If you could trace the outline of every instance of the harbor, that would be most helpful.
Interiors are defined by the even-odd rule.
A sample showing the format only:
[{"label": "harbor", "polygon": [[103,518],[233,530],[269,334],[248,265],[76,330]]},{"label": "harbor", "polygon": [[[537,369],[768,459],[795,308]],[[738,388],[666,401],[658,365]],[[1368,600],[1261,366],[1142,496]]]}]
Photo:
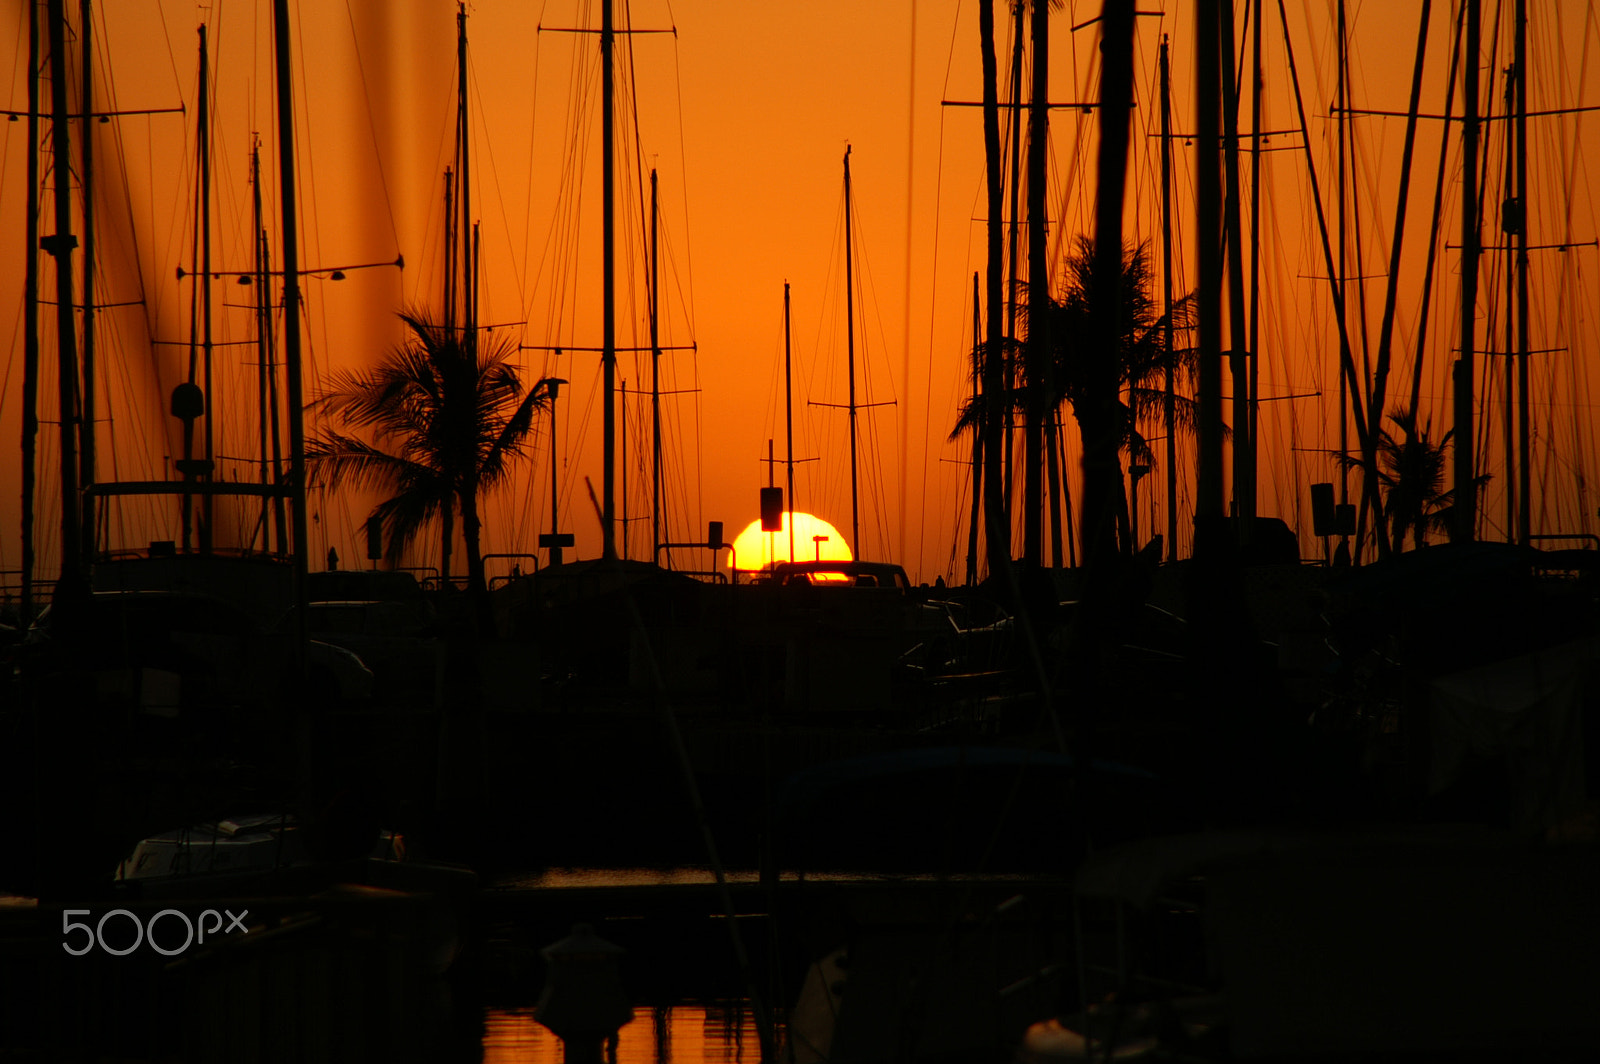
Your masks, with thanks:
[{"label": "harbor", "polygon": [[1194,1],[1157,13],[1127,3],[827,5],[808,11],[590,3],[153,4],[22,0],[1,37],[14,51],[0,207],[21,237],[0,276],[13,323],[0,426],[0,630],[0,1063],[304,1060],[610,1064],[1054,1064],[1066,1061],[1590,1060],[1600,1049],[1600,518],[1586,472],[1600,457],[1590,398],[1599,224],[1588,175],[1593,5]]}]

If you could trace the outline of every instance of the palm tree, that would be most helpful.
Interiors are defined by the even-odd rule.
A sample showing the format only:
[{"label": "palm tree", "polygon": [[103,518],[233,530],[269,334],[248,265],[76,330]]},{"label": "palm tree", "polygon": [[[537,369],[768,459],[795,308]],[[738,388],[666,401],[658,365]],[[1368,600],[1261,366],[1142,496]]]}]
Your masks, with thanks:
[{"label": "palm tree", "polygon": [[[1119,296],[1120,306],[1116,370],[1119,395],[1113,414],[1119,447],[1135,460],[1152,464],[1155,457],[1139,427],[1141,422],[1164,416],[1166,368],[1193,370],[1196,356],[1193,348],[1166,349],[1165,318],[1152,291],[1153,279],[1147,244],[1125,247]],[[1041,333],[1050,338],[1049,368],[1057,401],[1070,404],[1082,434],[1090,387],[1087,370],[1092,340],[1092,313],[1096,299],[1093,239],[1080,235],[1066,257],[1065,282],[1058,299],[1051,298],[1041,312],[1050,317]],[[1189,432],[1197,424],[1198,409],[1194,399],[1174,395],[1174,427]],[[1005,394],[1005,407],[1023,411],[1030,389],[1045,386],[1025,375],[1019,385]],[[1193,297],[1183,296],[1172,307],[1173,328],[1176,332],[1192,327]],[[970,402],[963,410],[951,438],[974,426],[980,411]],[[1026,314],[1040,313],[1039,308],[1027,307]]]},{"label": "palm tree", "polygon": [[[1401,550],[1408,530],[1412,536],[1414,548],[1422,548],[1428,532],[1447,532],[1453,511],[1453,490],[1444,488],[1448,477],[1447,448],[1454,429],[1447,431],[1436,444],[1429,440],[1429,425],[1419,428],[1414,411],[1404,410],[1387,415],[1401,435],[1381,427],[1376,443],[1377,479],[1383,494],[1383,511],[1390,524],[1394,549]],[[1365,469],[1366,461],[1359,455],[1343,455],[1338,457],[1346,468]],[[1484,476],[1476,479],[1479,486],[1489,479]]]},{"label": "palm tree", "polygon": [[[1168,350],[1165,341],[1166,318],[1152,292],[1153,278],[1147,243],[1124,248],[1119,296],[1117,369],[1119,442],[1132,458],[1149,461],[1154,457],[1138,427],[1141,421],[1165,414],[1165,373],[1168,366],[1192,372],[1197,354],[1191,347]],[[1084,368],[1089,354],[1091,316],[1097,299],[1094,266],[1094,240],[1080,235],[1066,257],[1066,280],[1059,300],[1051,300],[1044,311],[1051,316],[1048,333],[1053,339],[1052,372],[1063,401],[1070,404],[1081,424],[1080,406],[1088,400]],[[1196,422],[1198,410],[1194,400],[1175,395],[1174,416],[1176,427],[1189,430]],[[1179,331],[1192,327],[1193,297],[1186,295],[1172,304],[1173,329]]]},{"label": "palm tree", "polygon": [[[335,491],[343,484],[393,492],[371,511],[383,523],[389,564],[394,564],[428,521],[439,517],[442,537],[441,587],[448,581],[455,508],[460,510],[469,589],[476,599],[479,625],[492,625],[480,545],[479,493],[504,481],[510,459],[520,456],[536,410],[548,403],[549,388],[544,380],[524,392],[517,369],[508,362],[516,346],[505,339],[481,345],[475,333],[441,325],[418,312],[401,312],[410,334],[369,371],[335,373],[314,409],[339,418],[347,432],[324,429],[308,442],[306,459],[313,478]],[[347,431],[370,429],[372,443]]]}]

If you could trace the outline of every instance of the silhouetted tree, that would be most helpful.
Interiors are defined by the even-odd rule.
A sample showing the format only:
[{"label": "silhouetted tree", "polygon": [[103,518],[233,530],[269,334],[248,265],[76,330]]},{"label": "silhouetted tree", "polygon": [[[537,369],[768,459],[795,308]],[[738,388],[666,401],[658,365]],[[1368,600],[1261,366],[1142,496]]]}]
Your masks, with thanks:
[{"label": "silhouetted tree", "polygon": [[[1146,243],[1124,248],[1119,296],[1116,367],[1119,398],[1116,410],[1120,426],[1119,445],[1135,458],[1152,462],[1154,457],[1138,427],[1141,420],[1164,415],[1166,367],[1192,372],[1195,362],[1194,348],[1166,349],[1165,317],[1153,292],[1153,276]],[[1092,336],[1090,329],[1091,316],[1098,298],[1094,274],[1094,242],[1081,235],[1066,256],[1064,281],[1058,297],[1044,309],[1053,319],[1047,334],[1054,337],[1052,367],[1057,387],[1074,412],[1087,400],[1084,369]],[[1175,395],[1174,420],[1179,430],[1192,430],[1198,416],[1194,400]],[[1174,332],[1192,327],[1192,295],[1175,300],[1172,311]]]},{"label": "silhouetted tree", "polygon": [[[1383,512],[1390,526],[1394,548],[1400,551],[1409,530],[1415,548],[1423,547],[1428,532],[1448,532],[1453,506],[1453,490],[1445,488],[1449,473],[1448,445],[1454,430],[1447,431],[1436,444],[1429,439],[1429,426],[1418,427],[1415,412],[1403,410],[1387,415],[1400,435],[1381,427],[1376,444],[1377,478],[1383,497]],[[1358,455],[1343,455],[1340,460],[1346,468],[1364,469],[1366,462]],[[1485,476],[1477,478],[1479,487],[1489,479]]]},{"label": "silhouetted tree", "polygon": [[[1154,455],[1139,428],[1140,421],[1164,417],[1166,367],[1192,372],[1196,355],[1193,348],[1166,349],[1165,316],[1152,292],[1153,280],[1147,245],[1139,244],[1124,249],[1121,283],[1118,290],[1120,305],[1116,372],[1119,395],[1114,411],[1119,444],[1135,460],[1154,463]],[[1066,256],[1063,286],[1043,310],[1051,319],[1042,334],[1050,337],[1050,364],[1054,389],[1062,402],[1071,406],[1082,433],[1081,404],[1086,403],[1089,384],[1085,371],[1093,336],[1091,329],[1092,313],[1097,298],[1094,277],[1094,243],[1081,235]],[[1199,411],[1193,399],[1177,394],[1174,404],[1175,427],[1180,431],[1193,431]],[[1172,313],[1175,332],[1192,327],[1192,295],[1175,300]],[[1005,397],[1009,409],[1023,410],[1028,389],[1043,386],[1026,375]],[[968,430],[977,420],[979,410],[970,402],[964,406],[951,437]],[[1039,313],[1039,308],[1025,307],[1025,314]]]},{"label": "silhouetted tree", "polygon": [[[479,493],[505,479],[509,460],[520,456],[535,410],[546,404],[548,393],[544,380],[525,392],[517,369],[508,362],[516,347],[507,339],[480,345],[476,334],[440,325],[418,312],[401,313],[410,333],[371,370],[336,373],[312,408],[340,419],[346,432],[324,429],[308,441],[306,458],[312,477],[334,490],[344,484],[393,492],[372,511],[384,524],[388,560],[394,564],[427,522],[439,517],[442,539],[441,582],[448,580],[454,510],[459,507],[466,550],[469,591],[476,597],[479,625],[491,624],[480,539]],[[371,443],[347,430],[371,430]]]}]

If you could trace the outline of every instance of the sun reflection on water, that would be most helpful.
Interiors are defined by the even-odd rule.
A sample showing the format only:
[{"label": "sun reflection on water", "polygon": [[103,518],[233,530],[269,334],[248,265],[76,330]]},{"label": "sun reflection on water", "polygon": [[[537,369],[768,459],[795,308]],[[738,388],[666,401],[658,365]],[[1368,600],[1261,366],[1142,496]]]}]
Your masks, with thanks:
[{"label": "sun reflection on water", "polygon": [[[692,1004],[635,1009],[635,1019],[620,1030],[616,1056],[616,1064],[739,1064],[760,1059],[760,1043],[751,1009],[739,1003],[722,1004]],[[489,1008],[485,1012],[483,1064],[562,1064],[562,1044],[558,1038],[534,1019],[533,1008]]]}]

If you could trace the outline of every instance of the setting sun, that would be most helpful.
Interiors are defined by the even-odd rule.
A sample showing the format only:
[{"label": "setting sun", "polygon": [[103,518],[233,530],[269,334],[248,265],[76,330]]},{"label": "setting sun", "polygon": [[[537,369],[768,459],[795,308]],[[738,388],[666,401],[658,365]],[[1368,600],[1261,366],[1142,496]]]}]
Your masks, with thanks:
[{"label": "setting sun", "polygon": [[[776,561],[807,560],[853,561],[851,549],[837,529],[827,521],[804,512],[790,514],[787,510],[783,515],[782,532],[762,532],[759,519],[750,523],[733,541],[734,564],[738,571],[749,572],[766,568]],[[794,558],[790,557],[790,519],[794,522],[793,548]]]}]

